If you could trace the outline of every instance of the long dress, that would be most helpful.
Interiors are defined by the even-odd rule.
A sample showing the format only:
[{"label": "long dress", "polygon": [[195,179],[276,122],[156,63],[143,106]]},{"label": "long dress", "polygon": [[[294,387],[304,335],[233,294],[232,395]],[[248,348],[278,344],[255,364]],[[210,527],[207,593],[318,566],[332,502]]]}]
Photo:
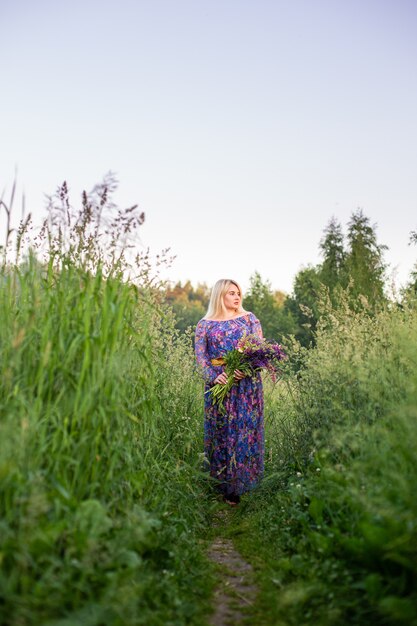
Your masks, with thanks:
[{"label": "long dress", "polygon": [[[262,477],[264,464],[263,390],[261,377],[258,372],[254,378],[246,377],[236,383],[232,388],[225,401],[225,415],[221,414],[212,400],[210,392],[205,394],[204,448],[206,458],[209,464],[210,474],[216,480],[221,492],[226,495],[240,495],[256,486]],[[222,356],[235,347],[238,340],[243,334],[255,334],[262,336],[260,321],[251,312],[236,318],[223,321],[202,319],[197,324],[195,338],[195,352],[198,366],[205,381],[205,393],[212,387],[215,379],[223,370],[223,366],[213,366],[211,360]]]}]

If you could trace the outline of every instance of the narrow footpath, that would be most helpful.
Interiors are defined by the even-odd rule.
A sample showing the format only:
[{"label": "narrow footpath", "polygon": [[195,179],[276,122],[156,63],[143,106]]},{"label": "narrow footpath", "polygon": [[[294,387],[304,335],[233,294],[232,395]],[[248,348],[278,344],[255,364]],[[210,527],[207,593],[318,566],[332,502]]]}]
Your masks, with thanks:
[{"label": "narrow footpath", "polygon": [[217,513],[213,526],[219,530],[208,549],[208,557],[217,565],[218,575],[218,584],[213,599],[214,611],[209,620],[210,626],[237,626],[241,624],[248,624],[248,610],[253,604],[258,591],[253,579],[254,579],[252,566],[244,559],[235,548],[231,539],[224,536],[224,531],[230,518],[231,511],[223,510]]}]

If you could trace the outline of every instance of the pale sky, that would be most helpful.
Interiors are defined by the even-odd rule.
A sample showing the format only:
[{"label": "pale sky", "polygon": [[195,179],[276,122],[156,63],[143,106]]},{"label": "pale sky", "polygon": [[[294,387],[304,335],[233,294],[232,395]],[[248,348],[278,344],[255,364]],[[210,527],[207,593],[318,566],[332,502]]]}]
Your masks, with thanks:
[{"label": "pale sky", "polygon": [[111,169],[120,181],[116,201],[121,205],[139,204],[146,215],[141,241],[155,253],[168,246],[177,257],[167,276],[174,280],[213,283],[220,277],[233,277],[246,287],[255,269],[276,288],[290,293],[295,274],[309,263],[319,263],[318,245],[325,226],[334,214],[344,225],[359,206],[377,227],[378,241],[390,246],[386,258],[399,283],[405,281],[417,257],[417,247],[408,246],[410,230],[417,230],[417,1],[411,0],[71,0],[0,0],[0,71],[2,91],[0,125],[0,192],[6,188],[6,200],[18,167],[19,194],[24,190],[28,209],[40,220],[44,213],[44,194],[50,194],[66,179],[76,205],[82,188],[89,190]]}]

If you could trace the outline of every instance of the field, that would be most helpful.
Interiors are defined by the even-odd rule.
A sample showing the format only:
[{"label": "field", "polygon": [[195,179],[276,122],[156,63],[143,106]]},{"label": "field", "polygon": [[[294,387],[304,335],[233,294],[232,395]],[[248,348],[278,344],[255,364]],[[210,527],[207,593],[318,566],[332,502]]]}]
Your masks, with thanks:
[{"label": "field", "polygon": [[[119,239],[141,224],[139,214],[121,214],[101,238],[100,190],[94,203],[85,202],[79,214],[71,215],[63,190],[59,208],[32,247],[29,232],[19,234],[14,260],[4,259],[0,275],[0,387],[0,623],[5,626],[64,626],[203,625],[208,618],[216,575],[207,555],[207,541],[218,506],[204,468],[202,453],[202,384],[194,364],[192,333],[176,332],[174,315],[164,303],[146,257],[135,258],[135,279],[127,278],[128,257]],[[292,340],[286,346],[289,358],[275,387],[266,380],[267,466],[263,484],[242,502],[224,531],[254,566],[259,590],[250,622],[259,625],[417,624],[417,384],[417,312],[412,302],[405,307],[392,303],[376,314],[328,305],[319,327],[316,347],[308,351]]]}]

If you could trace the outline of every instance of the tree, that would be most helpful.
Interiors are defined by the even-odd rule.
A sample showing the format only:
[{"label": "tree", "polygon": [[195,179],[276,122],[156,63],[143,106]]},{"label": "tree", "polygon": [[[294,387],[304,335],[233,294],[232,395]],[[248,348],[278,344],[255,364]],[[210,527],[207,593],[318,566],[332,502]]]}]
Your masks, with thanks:
[{"label": "tree", "polygon": [[[402,297],[403,303],[406,303],[415,305],[417,297],[417,264],[416,262],[410,273],[409,281],[403,289],[402,292]],[[417,244],[417,231],[411,231],[410,236],[409,245],[413,244]]]},{"label": "tree", "polygon": [[320,243],[320,249],[323,256],[323,261],[320,271],[320,279],[329,289],[331,295],[337,286],[345,286],[347,282],[346,267],[346,252],[344,246],[344,238],[341,224],[333,216],[324,231],[324,234]]},{"label": "tree", "polygon": [[384,294],[384,283],[386,266],[383,260],[383,255],[388,246],[378,244],[375,230],[376,226],[371,226],[369,218],[364,215],[362,210],[358,209],[352,216],[348,224],[348,232],[347,236],[349,247],[346,259],[346,268],[348,277],[354,280],[351,289],[352,298],[356,301],[359,295],[365,296],[372,309],[387,300]]},{"label": "tree", "polygon": [[320,266],[309,266],[298,272],[294,280],[293,293],[287,299],[284,305],[284,309],[288,316],[292,317],[295,327],[293,333],[303,346],[308,346],[314,343],[314,334],[319,316],[319,310],[318,306],[322,284],[320,276]]},{"label": "tree", "polygon": [[252,311],[260,320],[263,330],[264,336],[269,339],[281,342],[284,335],[294,332],[295,328],[294,320],[288,314],[283,307],[286,297],[284,293],[280,291],[273,291],[269,281],[263,281],[259,272],[255,272],[250,278],[250,285],[243,303],[245,309]]},{"label": "tree", "polygon": [[[292,294],[285,301],[284,308],[296,322],[295,336],[305,347],[314,344],[314,333],[321,315],[323,302],[330,300],[332,306],[337,307],[342,303],[346,304],[346,291],[349,295],[350,306],[357,308],[359,296],[365,296],[371,311],[378,305],[385,302],[384,287],[385,271],[386,267],[383,261],[383,254],[387,247],[377,243],[375,227],[370,225],[369,219],[363,213],[361,209],[352,214],[348,227],[348,250],[345,249],[344,238],[341,224],[333,216],[326,227],[319,245],[324,261],[315,267],[311,265],[303,269],[296,275]],[[417,233],[414,238],[417,242]]]}]

